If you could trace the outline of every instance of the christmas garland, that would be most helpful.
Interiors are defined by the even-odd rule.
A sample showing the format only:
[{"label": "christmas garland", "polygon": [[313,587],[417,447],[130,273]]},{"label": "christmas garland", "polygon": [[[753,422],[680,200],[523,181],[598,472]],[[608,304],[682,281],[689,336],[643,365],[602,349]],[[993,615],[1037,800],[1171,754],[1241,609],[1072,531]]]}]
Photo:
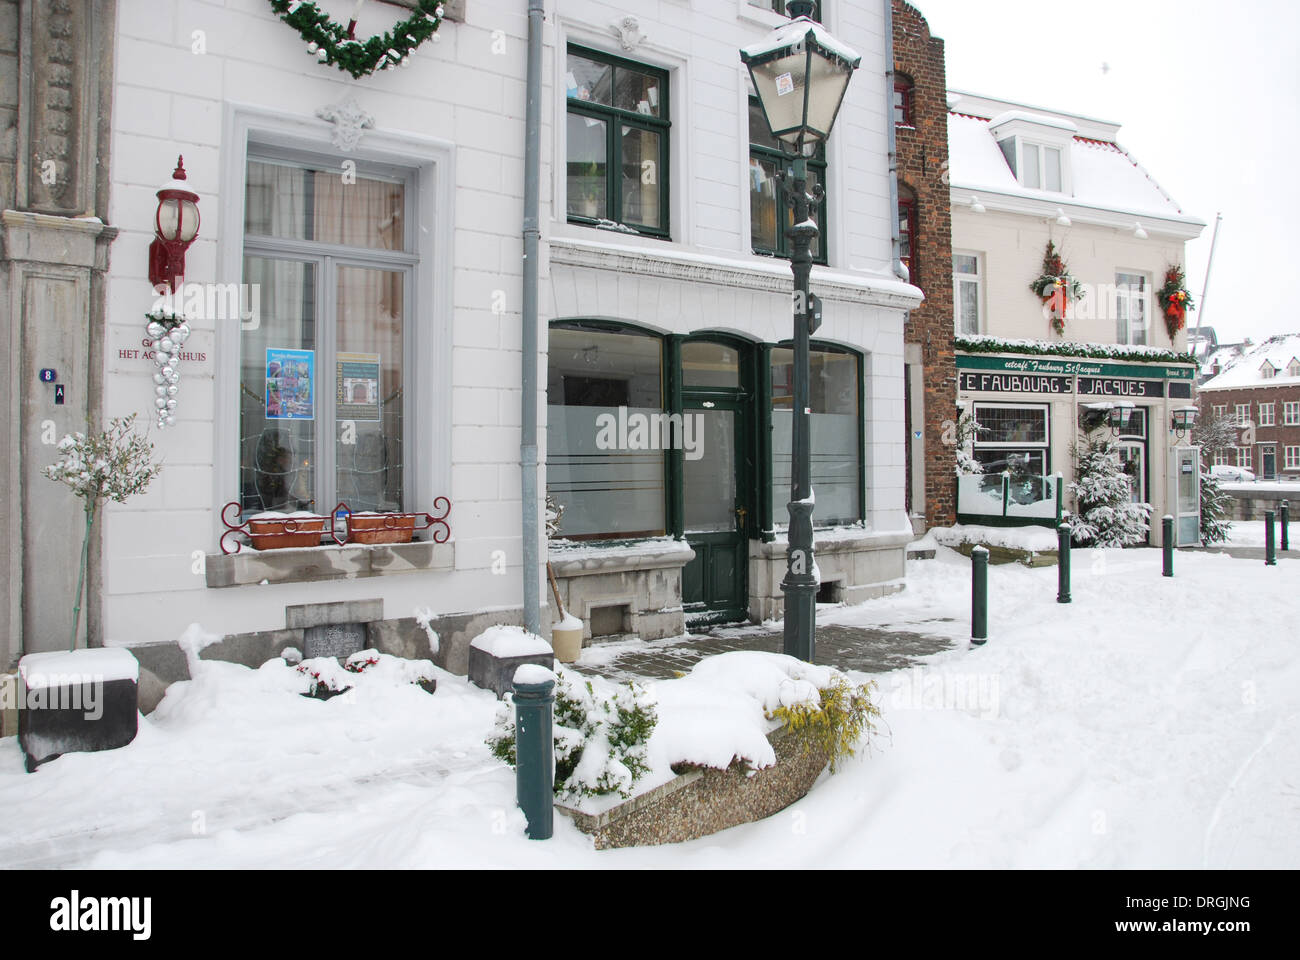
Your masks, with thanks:
[{"label": "christmas garland", "polygon": [[1067,267],[1054,246],[1053,242],[1048,240],[1042,264],[1042,274],[1030,284],[1030,288],[1050,311],[1050,318],[1052,326],[1059,335],[1064,335],[1067,303],[1083,298],[1082,284],[1069,274]]},{"label": "christmas garland", "polygon": [[319,62],[332,65],[356,78],[371,75],[376,71],[407,63],[412,52],[431,37],[437,42],[436,32],[443,19],[443,8],[439,0],[416,0],[414,13],[410,17],[395,24],[392,31],[359,42],[355,37],[356,16],[345,26],[334,20],[310,0],[269,0],[273,12],[284,22],[295,29],[308,44],[307,49]]},{"label": "christmas garland", "polygon": [[1164,287],[1157,291],[1157,299],[1164,313],[1167,328],[1171,341],[1184,326],[1186,321],[1186,311],[1195,308],[1190,293],[1186,290],[1184,272],[1180,265],[1173,265],[1167,270]]},{"label": "christmas garland", "polygon": [[1057,356],[1116,361],[1199,365],[1195,358],[1188,354],[1165,349],[1142,346],[1064,341],[1036,341],[985,336],[956,336],[954,340],[954,348],[961,353],[1011,354],[1037,356]]}]

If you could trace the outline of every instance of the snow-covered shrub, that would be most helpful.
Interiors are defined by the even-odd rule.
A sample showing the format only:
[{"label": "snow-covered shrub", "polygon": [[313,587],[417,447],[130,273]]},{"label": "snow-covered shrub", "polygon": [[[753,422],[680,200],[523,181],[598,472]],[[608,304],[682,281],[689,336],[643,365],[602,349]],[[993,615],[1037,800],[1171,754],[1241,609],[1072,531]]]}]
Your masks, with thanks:
[{"label": "snow-covered shrub", "polygon": [[[805,731],[829,758],[831,773],[836,772],[840,759],[854,755],[859,742],[865,738],[869,748],[871,735],[876,729],[873,721],[880,717],[880,710],[870,699],[876,684],[871,682],[855,686],[843,674],[835,673],[829,686],[819,689],[819,703],[808,701],[776,707],[768,717],[772,719],[780,719],[786,728],[795,731]],[[811,744],[805,743],[805,749],[809,749]]]},{"label": "snow-covered shrub", "polygon": [[85,521],[70,645],[70,649],[75,648],[92,525],[101,503],[106,500],[121,503],[145,490],[162,469],[153,462],[153,443],[134,431],[135,413],[125,418],[113,418],[106,430],[88,435],[79,432],[64,436],[58,445],[59,459],[42,470],[47,479],[64,484],[83,502]]},{"label": "snow-covered shrub", "polygon": [[1132,502],[1130,481],[1120,466],[1118,448],[1109,436],[1097,436],[1073,447],[1078,480],[1068,486],[1077,501],[1072,525],[1072,536],[1075,543],[1101,547],[1119,547],[1141,543],[1147,538],[1151,508],[1149,504]]},{"label": "snow-covered shrub", "polygon": [[[634,784],[649,771],[646,746],[657,721],[656,711],[645,689],[633,682],[617,686],[603,682],[600,688],[579,674],[557,667],[553,724],[555,767],[554,792],[561,801],[613,794],[630,798]],[[513,767],[517,762],[513,706],[507,701],[498,708],[494,734],[486,741],[493,755]]]}]

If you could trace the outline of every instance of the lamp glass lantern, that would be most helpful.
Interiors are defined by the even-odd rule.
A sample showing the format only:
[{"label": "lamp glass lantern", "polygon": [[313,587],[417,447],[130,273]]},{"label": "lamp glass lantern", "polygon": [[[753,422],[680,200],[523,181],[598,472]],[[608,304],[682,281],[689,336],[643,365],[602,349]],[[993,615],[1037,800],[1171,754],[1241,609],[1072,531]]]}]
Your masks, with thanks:
[{"label": "lamp glass lantern", "polygon": [[1195,406],[1183,406],[1173,409],[1172,414],[1172,429],[1181,436],[1190,431],[1196,424],[1199,414],[1199,409]]},{"label": "lamp glass lantern", "polygon": [[162,287],[174,292],[176,283],[184,277],[185,251],[197,236],[200,223],[197,194],[189,188],[182,157],[178,157],[178,162],[170,181],[157,191],[158,202],[155,214],[155,237],[150,247],[150,283],[155,289]]},{"label": "lamp glass lantern", "polygon": [[[837,40],[805,14],[778,28],[766,39],[741,49],[742,62],[748,67],[755,91],[773,136],[799,154],[810,155],[830,134],[853,72],[861,62],[861,56]],[[793,13],[798,5],[792,2],[788,7]]]},{"label": "lamp glass lantern", "polygon": [[1135,407],[1131,401],[1118,401],[1108,410],[1107,421],[1115,437],[1121,435],[1130,423]]}]

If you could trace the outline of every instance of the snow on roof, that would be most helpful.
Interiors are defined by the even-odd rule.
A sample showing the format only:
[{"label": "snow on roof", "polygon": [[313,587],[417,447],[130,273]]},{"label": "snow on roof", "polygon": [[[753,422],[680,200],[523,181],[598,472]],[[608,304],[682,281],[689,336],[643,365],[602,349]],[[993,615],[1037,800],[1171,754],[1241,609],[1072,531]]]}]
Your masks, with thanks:
[{"label": "snow on roof", "polygon": [[853,49],[834,37],[819,24],[805,17],[799,17],[777,28],[768,37],[742,48],[741,53],[745,61],[782,49],[802,40],[811,34],[822,47],[846,61],[855,65],[861,61],[861,56]]},{"label": "snow on roof", "polygon": [[1192,220],[1135,160],[1117,143],[1075,136],[1071,144],[1072,194],[1057,194],[1025,188],[1017,181],[992,134],[992,122],[983,118],[953,111],[949,117],[949,158],[952,184],[960,189],[983,190],[1040,200],[1060,199],[1071,204],[1167,219]]},{"label": "snow on roof", "polygon": [[1003,111],[989,121],[990,127],[998,127],[1010,122],[1018,120],[1039,125],[1057,128],[1077,133],[1079,128],[1076,124],[1066,119],[1028,111],[1018,110]]},{"label": "snow on roof", "polygon": [[[1228,361],[1224,370],[1201,385],[1200,390],[1226,389],[1239,387],[1300,385],[1300,376],[1288,376],[1288,368],[1292,361],[1300,358],[1300,332],[1270,337],[1251,350]],[[1267,360],[1277,372],[1272,378],[1265,378],[1261,370]]]}]

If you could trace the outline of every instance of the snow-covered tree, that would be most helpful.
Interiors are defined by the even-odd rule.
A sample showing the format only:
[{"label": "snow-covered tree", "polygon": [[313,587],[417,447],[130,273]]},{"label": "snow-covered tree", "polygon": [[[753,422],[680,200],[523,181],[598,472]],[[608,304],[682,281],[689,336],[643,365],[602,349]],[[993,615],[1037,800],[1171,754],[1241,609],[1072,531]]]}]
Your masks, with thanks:
[{"label": "snow-covered tree", "polygon": [[984,467],[973,455],[971,447],[979,432],[988,429],[978,424],[971,412],[964,412],[959,416],[956,426],[956,471],[959,476],[978,476],[984,474]]},{"label": "snow-covered tree", "polygon": [[42,471],[48,479],[65,484],[83,503],[85,522],[70,646],[75,647],[92,525],[101,503],[106,500],[121,503],[144,490],[162,469],[152,461],[153,443],[134,431],[135,413],[125,418],[113,418],[106,430],[88,435],[79,432],[65,436],[58,444],[60,458]]},{"label": "snow-covered tree", "polygon": [[1229,537],[1233,498],[1222,491],[1211,469],[1216,453],[1237,447],[1241,427],[1234,415],[1215,415],[1212,411],[1199,420],[1192,432],[1192,441],[1201,447],[1200,494],[1201,505],[1200,522],[1200,538],[1203,545],[1226,541]]},{"label": "snow-covered tree", "polygon": [[1074,542],[1099,547],[1120,547],[1143,542],[1147,536],[1151,508],[1149,504],[1132,502],[1130,481],[1121,468],[1117,446],[1109,436],[1098,436],[1074,447],[1076,482],[1070,483],[1069,488],[1076,501],[1075,515],[1071,521]]}]

